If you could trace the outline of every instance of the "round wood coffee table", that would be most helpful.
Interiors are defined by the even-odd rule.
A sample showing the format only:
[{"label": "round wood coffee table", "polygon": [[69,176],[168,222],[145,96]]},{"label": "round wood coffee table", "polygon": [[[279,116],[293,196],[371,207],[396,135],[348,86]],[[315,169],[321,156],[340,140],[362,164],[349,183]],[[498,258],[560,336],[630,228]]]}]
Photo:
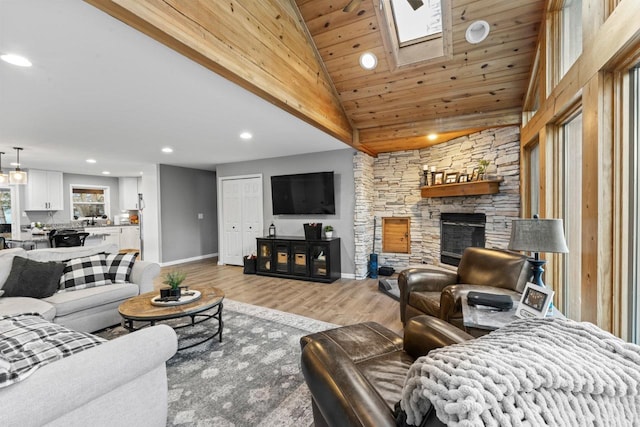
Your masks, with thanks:
[{"label": "round wood coffee table", "polygon": [[[130,331],[134,331],[146,326],[151,326],[159,321],[189,317],[192,322],[184,324],[171,325],[175,330],[188,326],[193,326],[211,319],[218,319],[218,328],[214,333],[202,340],[190,345],[177,348],[181,350],[201,344],[218,336],[221,343],[222,339],[223,323],[222,316],[224,292],[216,287],[204,285],[194,285],[189,287],[189,290],[198,290],[201,294],[201,298],[187,304],[168,306],[158,306],[151,303],[152,299],[159,295],[159,291],[154,291],[131,298],[122,303],[118,309],[120,314],[123,318],[123,326]],[[147,323],[139,327],[134,326],[135,321]]]}]

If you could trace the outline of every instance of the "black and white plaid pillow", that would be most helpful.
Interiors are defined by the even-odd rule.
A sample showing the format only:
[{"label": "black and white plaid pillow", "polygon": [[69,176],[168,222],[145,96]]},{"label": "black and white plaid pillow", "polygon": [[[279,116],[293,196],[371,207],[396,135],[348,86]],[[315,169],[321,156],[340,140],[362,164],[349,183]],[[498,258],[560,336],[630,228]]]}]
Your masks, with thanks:
[{"label": "black and white plaid pillow", "polygon": [[114,283],[128,283],[130,280],[130,275],[138,253],[125,253],[123,254],[110,254],[106,256],[106,262],[108,274],[108,278]]},{"label": "black and white plaid pillow", "polygon": [[98,254],[92,256],[72,259],[66,262],[66,265],[60,280],[60,292],[70,291],[112,284],[111,280],[108,277],[105,254]]}]

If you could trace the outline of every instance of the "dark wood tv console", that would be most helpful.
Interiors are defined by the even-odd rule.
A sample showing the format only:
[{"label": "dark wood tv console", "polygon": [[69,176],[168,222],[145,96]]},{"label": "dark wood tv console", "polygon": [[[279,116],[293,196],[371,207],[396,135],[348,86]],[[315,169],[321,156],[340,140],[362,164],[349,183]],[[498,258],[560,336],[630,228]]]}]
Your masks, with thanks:
[{"label": "dark wood tv console", "polygon": [[284,236],[257,238],[257,251],[256,274],[260,275],[329,283],[341,278],[341,267],[340,238],[307,240],[303,237]]}]

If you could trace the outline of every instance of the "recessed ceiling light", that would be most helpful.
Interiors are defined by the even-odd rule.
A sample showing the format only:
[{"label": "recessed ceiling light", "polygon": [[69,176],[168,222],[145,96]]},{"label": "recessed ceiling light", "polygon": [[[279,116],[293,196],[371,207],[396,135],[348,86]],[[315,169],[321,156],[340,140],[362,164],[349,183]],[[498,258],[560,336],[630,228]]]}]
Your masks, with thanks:
[{"label": "recessed ceiling light", "polygon": [[0,55],[0,59],[10,64],[22,67],[31,67],[32,63],[26,58],[22,56],[13,54],[2,54],[4,55]]},{"label": "recessed ceiling light", "polygon": [[162,152],[167,153],[172,153],[174,150],[172,148],[168,147],[164,147],[163,149],[162,147]]},{"label": "recessed ceiling light", "polygon": [[252,139],[252,134],[249,132],[245,131],[240,134],[240,138],[244,140],[247,140]]},{"label": "recessed ceiling light", "polygon": [[437,139],[438,135],[434,133],[431,133],[427,135],[428,140],[433,141]]},{"label": "recessed ceiling light", "polygon": [[105,175],[109,175],[112,173],[109,171],[102,171],[102,174]]},{"label": "recessed ceiling light", "polygon": [[377,59],[376,55],[370,52],[364,52],[360,57],[359,62],[361,67],[366,70],[372,70],[376,68],[377,64]]},{"label": "recessed ceiling light", "polygon": [[87,163],[95,164],[96,162],[96,160],[91,158],[87,159],[86,160]]},{"label": "recessed ceiling light", "polygon": [[465,37],[468,42],[472,44],[477,44],[485,40],[488,35],[490,31],[490,26],[486,21],[482,20],[478,20],[471,23],[468,27],[465,33]]}]

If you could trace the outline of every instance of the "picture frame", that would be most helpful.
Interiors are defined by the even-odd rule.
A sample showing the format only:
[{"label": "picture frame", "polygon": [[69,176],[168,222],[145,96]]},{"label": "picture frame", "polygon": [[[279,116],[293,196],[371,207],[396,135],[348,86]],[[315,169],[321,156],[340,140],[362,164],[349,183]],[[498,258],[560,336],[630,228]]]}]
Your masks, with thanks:
[{"label": "picture frame", "polygon": [[474,168],[472,172],[471,176],[469,179],[469,181],[478,181],[479,177],[479,168]]},{"label": "picture frame", "polygon": [[468,174],[463,174],[465,173],[458,175],[458,183],[464,183],[468,182]]},{"label": "picture frame", "polygon": [[542,287],[530,282],[528,282],[525,287],[515,315],[520,318],[543,318],[547,315],[554,293],[550,288]]},{"label": "picture frame", "polygon": [[455,172],[450,172],[452,173],[446,173],[444,183],[447,184],[452,184],[457,182],[459,173]]},{"label": "picture frame", "polygon": [[444,172],[442,171],[438,171],[440,172],[434,172],[433,175],[433,180],[432,178],[433,185],[440,185],[444,183]]}]

